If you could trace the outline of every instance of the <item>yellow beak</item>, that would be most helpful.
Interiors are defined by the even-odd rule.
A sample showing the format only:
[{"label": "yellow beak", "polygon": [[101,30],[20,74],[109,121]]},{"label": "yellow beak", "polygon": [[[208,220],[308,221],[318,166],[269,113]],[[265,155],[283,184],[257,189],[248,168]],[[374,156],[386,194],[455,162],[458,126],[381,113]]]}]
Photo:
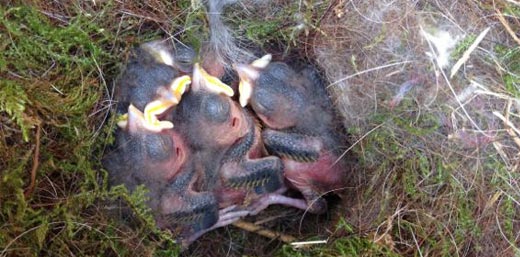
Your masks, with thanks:
[{"label": "yellow beak", "polygon": [[242,107],[247,106],[252,95],[253,91],[254,82],[258,77],[259,72],[255,68],[250,65],[238,64],[240,65],[233,65],[238,74],[240,79],[239,86],[239,102]]},{"label": "yellow beak", "polygon": [[[131,103],[128,110],[128,121],[129,131],[133,133],[133,130],[149,132],[158,133],[165,129],[169,129],[173,128],[173,123],[169,121],[162,121],[158,120],[156,116],[146,116],[146,110],[144,114],[134,106]],[[150,102],[145,108],[149,106]]]},{"label": "yellow beak", "polygon": [[[144,113],[144,119],[148,126],[161,126],[156,128],[157,129],[173,128],[173,124],[170,122],[166,123],[166,121],[158,121],[157,116],[167,111],[171,107],[178,104],[180,101],[183,93],[186,91],[187,85],[191,83],[191,79],[188,75],[184,75],[173,80],[173,81],[169,88],[171,95],[168,97],[164,96],[157,100],[152,101],[145,106]],[[160,127],[165,126],[167,127]]]},{"label": "yellow beak", "polygon": [[193,76],[193,80],[200,84],[200,85],[204,87],[211,92],[218,94],[224,94],[231,97],[235,94],[232,88],[218,79],[217,77],[212,76],[205,71],[197,62],[194,66]]},{"label": "yellow beak", "polygon": [[248,104],[253,92],[254,81],[259,78],[259,69],[264,69],[269,64],[272,59],[272,55],[268,54],[254,61],[249,65],[239,64],[234,66],[234,68],[237,72],[240,78],[239,87],[239,102],[242,107],[244,107]]},{"label": "yellow beak", "polygon": [[191,79],[188,75],[184,75],[173,80],[171,84],[169,89],[173,96],[173,100],[172,98],[171,101],[174,104],[178,104],[186,90],[187,86],[191,83]]},{"label": "yellow beak", "polygon": [[123,129],[127,129],[131,132],[139,131],[158,132],[162,131],[164,129],[169,129],[173,128],[173,123],[169,121],[162,121],[158,120],[157,116],[162,114],[171,107],[179,103],[184,92],[186,91],[187,85],[191,83],[191,79],[188,75],[184,75],[173,80],[169,87],[168,92],[161,94],[160,99],[152,101],[145,106],[144,113],[131,104],[128,108],[128,113],[124,114],[116,124]]}]

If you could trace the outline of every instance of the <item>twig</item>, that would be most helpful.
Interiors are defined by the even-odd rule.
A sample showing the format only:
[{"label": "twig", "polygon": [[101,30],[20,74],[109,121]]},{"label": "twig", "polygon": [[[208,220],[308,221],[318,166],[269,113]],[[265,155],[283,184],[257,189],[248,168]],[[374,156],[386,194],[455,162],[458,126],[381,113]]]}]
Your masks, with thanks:
[{"label": "twig", "polygon": [[272,239],[278,239],[283,242],[288,244],[296,240],[296,238],[292,236],[284,234],[263,228],[252,223],[241,220],[240,220],[233,223],[234,226],[249,232],[255,233],[262,236]]},{"label": "twig", "polygon": [[[512,138],[515,143],[520,147],[520,140],[519,135],[520,137],[520,132],[513,124],[509,119],[510,115],[510,111],[512,103],[512,100],[509,100],[507,106],[506,113],[505,117],[503,116],[499,113],[495,111],[493,114],[502,120],[506,126],[510,127],[506,129],[506,131]],[[514,133],[516,132],[517,134]],[[520,151],[519,154],[520,156]]]},{"label": "twig", "polygon": [[136,14],[126,10],[121,10],[120,13],[135,17],[142,19],[153,21],[157,23],[161,23],[162,21],[158,19],[156,19],[150,16],[148,16]]},{"label": "twig", "polygon": [[[495,111],[493,111],[493,114],[499,118],[511,129],[515,132],[519,135],[520,135],[520,130],[515,127],[514,124],[513,124],[501,114],[499,112]],[[514,133],[513,134],[514,136]]]},{"label": "twig", "polygon": [[288,216],[288,212],[284,212],[279,215],[273,215],[261,220],[254,222],[254,224],[258,226],[271,221],[274,220],[284,217]]},{"label": "twig", "polygon": [[34,189],[36,177],[36,173],[38,169],[39,165],[40,144],[40,137],[41,133],[40,132],[41,130],[39,125],[37,125],[36,130],[36,143],[35,150],[33,158],[33,163],[31,171],[31,177],[29,186],[27,188],[24,193],[24,196],[27,197],[32,194],[32,193]]},{"label": "twig", "polygon": [[490,29],[490,27],[489,27],[482,31],[469,48],[464,52],[462,57],[458,60],[452,68],[451,70],[450,79],[456,74],[459,69],[469,58],[471,53],[476,49],[478,45],[483,39],[486,36]]},{"label": "twig", "polygon": [[43,226],[45,224],[41,224],[41,225],[36,226],[27,230],[23,232],[18,235],[8,243],[0,253],[0,257],[4,257],[8,255],[6,254],[10,246],[19,239],[26,235],[27,234]]},{"label": "twig", "polygon": [[4,257],[7,256],[7,252],[8,252],[11,245],[12,245],[18,240],[33,231],[36,230],[45,225],[49,226],[49,227],[62,224],[65,225],[69,224],[73,224],[77,226],[82,228],[86,228],[90,231],[94,231],[97,232],[107,238],[108,240],[109,236],[99,229],[91,226],[86,223],[82,223],[71,221],[58,221],[56,222],[52,222],[45,224],[41,224],[37,226],[31,228],[23,232],[18,235],[8,243],[7,244],[3,249],[0,249],[0,257]]},{"label": "twig", "polygon": [[326,244],[327,242],[327,240],[316,240],[314,241],[309,241],[295,242],[291,243],[291,247],[292,246],[296,248],[299,248],[311,245],[318,244]]},{"label": "twig", "polygon": [[512,29],[507,21],[504,17],[500,10],[497,7],[496,9],[497,17],[511,37],[520,45],[520,40]]}]

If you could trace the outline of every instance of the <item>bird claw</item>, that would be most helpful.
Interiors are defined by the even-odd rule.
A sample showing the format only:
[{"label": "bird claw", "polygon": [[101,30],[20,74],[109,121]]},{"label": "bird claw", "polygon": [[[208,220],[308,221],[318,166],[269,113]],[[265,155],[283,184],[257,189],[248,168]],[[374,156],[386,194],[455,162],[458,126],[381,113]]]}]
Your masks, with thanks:
[{"label": "bird claw", "polygon": [[187,238],[181,241],[183,247],[185,248],[204,234],[215,229],[231,224],[239,220],[239,219],[249,215],[251,211],[245,210],[236,210],[237,206],[233,205],[220,210],[219,213],[219,217],[218,221],[214,225],[209,228],[202,230],[198,231],[191,235]]},{"label": "bird claw", "polygon": [[[275,204],[279,204],[287,206],[294,207],[299,209],[306,210],[308,206],[305,200],[293,198],[282,195],[283,191],[278,193],[270,193],[264,195],[248,208],[251,215],[257,215],[261,211],[265,209],[269,206]],[[285,190],[285,188],[282,189]]]}]

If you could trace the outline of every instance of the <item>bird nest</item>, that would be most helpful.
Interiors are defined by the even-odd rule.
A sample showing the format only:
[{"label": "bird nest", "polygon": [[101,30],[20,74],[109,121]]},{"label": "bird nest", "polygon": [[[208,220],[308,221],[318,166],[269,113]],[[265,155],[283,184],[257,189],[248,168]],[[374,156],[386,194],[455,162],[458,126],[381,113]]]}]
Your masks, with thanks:
[{"label": "bird nest", "polygon": [[[515,1],[352,1],[269,2],[239,3],[228,8],[223,16],[240,46],[258,55],[268,52],[286,61],[311,63],[319,68],[327,81],[327,89],[347,131],[349,144],[341,147],[353,162],[349,171],[347,186],[329,200],[331,206],[325,215],[313,215],[293,209],[274,206],[236,226],[230,226],[208,233],[190,247],[183,255],[234,256],[316,256],[362,255],[366,256],[485,255],[513,256],[519,252],[520,210],[519,172],[520,168],[520,75],[519,4]],[[116,121],[110,115],[112,88],[131,48],[137,44],[161,37],[174,37],[199,49],[209,37],[204,8],[199,1],[134,1],[35,2],[25,7],[14,1],[1,7],[0,37],[4,43],[0,44],[0,177],[0,256],[50,255],[167,256],[178,253],[170,233],[157,229],[144,199],[145,193],[139,190],[131,194],[121,187],[108,189],[106,172],[100,166],[100,159],[113,140],[112,134]],[[280,233],[308,243],[298,248],[282,242]],[[275,233],[271,238],[251,231],[251,223]]]}]

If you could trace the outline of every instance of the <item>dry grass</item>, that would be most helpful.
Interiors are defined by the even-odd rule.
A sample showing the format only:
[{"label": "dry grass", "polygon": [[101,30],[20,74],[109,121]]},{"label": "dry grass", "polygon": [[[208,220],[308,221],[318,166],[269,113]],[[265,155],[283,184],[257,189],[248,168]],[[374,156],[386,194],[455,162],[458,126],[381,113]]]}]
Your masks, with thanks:
[{"label": "dry grass", "polygon": [[[518,61],[511,61],[512,54],[518,59],[519,46],[509,27],[514,26],[518,32],[518,6],[504,1],[459,1],[447,3],[439,1],[337,1],[320,24],[325,36],[316,37],[312,49],[331,83],[329,88],[335,97],[337,106],[345,118],[345,123],[356,139],[370,133],[360,144],[356,152],[365,163],[365,170],[359,177],[360,183],[354,192],[358,202],[349,204],[354,213],[344,217],[376,242],[385,241],[398,254],[466,256],[513,256],[519,253],[520,221],[519,193],[520,149],[517,132],[513,132],[520,122],[519,71]],[[503,17],[504,11],[509,13],[505,23]],[[375,126],[380,126],[377,130],[369,132]]]},{"label": "dry grass", "polygon": [[[197,256],[518,256],[520,252],[520,38],[520,2],[513,0],[477,1],[386,1],[337,0],[241,4],[226,12],[225,21],[231,25],[240,43],[259,54],[268,51],[285,60],[303,59],[318,65],[329,81],[328,89],[354,144],[344,149],[358,160],[352,167],[348,188],[339,190],[329,214],[319,217],[280,207],[274,207],[249,220],[272,230],[293,236],[302,241],[327,240],[327,244],[298,249],[230,226],[206,235],[183,254]],[[0,256],[78,256],[93,255],[116,256],[149,256],[178,254],[168,233],[157,231],[144,207],[142,191],[129,196],[122,188],[106,189],[106,175],[100,168],[99,160],[110,141],[114,122],[109,117],[111,88],[132,45],[155,38],[172,36],[198,48],[207,36],[207,25],[198,1],[36,1],[27,8],[17,7],[17,1],[0,7],[0,101]],[[459,60],[460,68],[452,69]]]}]

